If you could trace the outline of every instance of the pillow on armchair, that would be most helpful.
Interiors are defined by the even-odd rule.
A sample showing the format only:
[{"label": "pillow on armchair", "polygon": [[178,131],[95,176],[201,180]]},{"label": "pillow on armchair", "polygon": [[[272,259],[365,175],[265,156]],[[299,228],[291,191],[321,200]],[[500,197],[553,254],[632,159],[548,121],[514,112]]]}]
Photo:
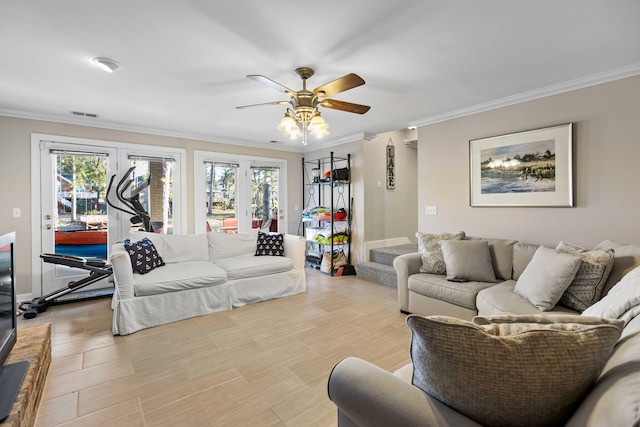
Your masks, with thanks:
[{"label": "pillow on armchair", "polygon": [[572,414],[601,372],[622,331],[622,322],[618,321],[576,316],[500,316],[473,319],[476,323],[445,316],[428,316],[408,315],[407,322],[412,332],[411,357],[413,364],[413,384],[428,394],[483,425],[502,426],[543,426],[564,424]]}]

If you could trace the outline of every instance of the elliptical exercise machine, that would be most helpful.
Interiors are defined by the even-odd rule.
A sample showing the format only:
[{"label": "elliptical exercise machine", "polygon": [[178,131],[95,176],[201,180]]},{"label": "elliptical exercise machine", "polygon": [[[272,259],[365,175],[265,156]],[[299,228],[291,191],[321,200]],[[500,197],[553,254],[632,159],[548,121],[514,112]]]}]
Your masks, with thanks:
[{"label": "elliptical exercise machine", "polygon": [[[70,282],[64,287],[48,294],[20,304],[19,309],[23,311],[23,318],[28,319],[36,318],[37,314],[47,311],[47,307],[67,302],[58,299],[66,295],[95,283],[106,278],[111,282],[113,273],[112,268],[105,259],[86,258],[69,255],[44,253],[39,256],[45,262],[89,271],[89,276],[79,280]],[[149,186],[151,177],[132,189],[127,197],[125,193],[135,180],[130,177],[135,167],[131,167],[116,186],[116,198],[130,210],[124,209],[112,203],[109,199],[116,175],[111,176],[106,195],[106,203],[113,208],[131,215],[131,224],[141,224],[145,231],[153,231],[150,215],[146,212],[139,199],[141,192]],[[104,293],[98,296],[108,295]]]}]

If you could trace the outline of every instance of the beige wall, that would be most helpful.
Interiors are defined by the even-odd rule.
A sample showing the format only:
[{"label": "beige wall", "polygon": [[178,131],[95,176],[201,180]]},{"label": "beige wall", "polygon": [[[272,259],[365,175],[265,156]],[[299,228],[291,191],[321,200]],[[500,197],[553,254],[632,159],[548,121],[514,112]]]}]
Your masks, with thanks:
[{"label": "beige wall", "polygon": [[[468,235],[510,238],[555,246],[561,239],[590,248],[605,238],[632,243],[640,244],[640,227],[638,223],[640,202],[640,76],[624,79],[424,127],[418,128],[418,204],[419,230],[425,232],[465,231]],[[469,140],[556,125],[574,122],[574,208],[495,207],[469,207]],[[437,215],[425,215],[424,210],[426,205],[435,205],[438,209]]]},{"label": "beige wall", "polygon": [[[31,174],[30,165],[31,133],[38,133],[74,137],[182,148],[187,150],[186,160],[187,200],[187,232],[194,232],[193,150],[201,150],[286,159],[288,164],[288,230],[295,233],[300,218],[292,207],[301,204],[301,154],[270,149],[248,148],[226,144],[130,132],[15,118],[0,116],[0,233],[16,231],[18,240],[17,245],[17,294],[31,294],[31,257],[40,255],[31,251],[30,196]],[[12,218],[12,208],[21,208],[22,214],[20,218]]]},{"label": "beige wall", "polygon": [[[365,198],[365,208],[366,216],[364,241],[370,241],[406,237],[415,242],[415,235],[418,226],[417,171],[417,149],[405,146],[404,141],[416,139],[416,131],[405,129],[381,134],[372,140],[364,142],[363,147],[364,160],[365,164],[363,181]],[[386,147],[390,138],[393,142],[396,162],[396,184],[393,190],[386,188]]]}]

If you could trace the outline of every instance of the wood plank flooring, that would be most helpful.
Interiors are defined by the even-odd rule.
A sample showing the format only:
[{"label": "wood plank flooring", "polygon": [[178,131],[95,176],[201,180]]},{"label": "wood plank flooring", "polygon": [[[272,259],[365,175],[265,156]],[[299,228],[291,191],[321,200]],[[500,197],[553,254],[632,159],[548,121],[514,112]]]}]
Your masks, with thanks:
[{"label": "wood plank flooring", "polygon": [[20,319],[19,324],[52,322],[52,363],[35,427],[113,425],[118,427],[141,426],[336,426],[336,409],[327,396],[326,386],[330,371],[337,362],[348,356],[360,357],[388,370],[395,370],[409,361],[410,333],[398,308],[397,290],[350,276],[333,278],[307,268],[307,293],[260,303],[145,330],[124,337],[112,335],[110,302],[108,298],[56,306],[30,320]]}]

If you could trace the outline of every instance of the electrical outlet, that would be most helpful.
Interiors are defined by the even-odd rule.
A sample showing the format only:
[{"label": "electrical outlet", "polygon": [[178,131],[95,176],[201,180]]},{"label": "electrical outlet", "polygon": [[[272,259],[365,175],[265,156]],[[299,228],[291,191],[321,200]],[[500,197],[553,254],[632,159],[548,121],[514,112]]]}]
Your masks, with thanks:
[{"label": "electrical outlet", "polygon": [[428,215],[436,215],[437,213],[437,207],[435,206],[426,206],[426,208],[425,213]]}]

